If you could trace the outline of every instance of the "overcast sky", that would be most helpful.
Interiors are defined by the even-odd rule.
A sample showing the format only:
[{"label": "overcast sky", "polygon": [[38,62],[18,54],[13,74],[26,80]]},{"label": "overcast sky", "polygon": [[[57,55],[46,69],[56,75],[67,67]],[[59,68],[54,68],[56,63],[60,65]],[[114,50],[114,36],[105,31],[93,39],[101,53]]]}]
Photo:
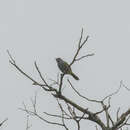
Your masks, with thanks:
[{"label": "overcast sky", "polygon": [[[17,64],[23,68],[28,73],[37,79],[39,78],[34,68],[34,61],[36,60],[41,71],[48,81],[50,79],[56,79],[57,73],[59,72],[55,60],[56,57],[60,57],[69,62],[70,62],[76,50],[82,26],[84,29],[84,37],[88,35],[90,36],[87,44],[80,54],[81,55],[89,53],[95,53],[95,55],[79,62],[72,66],[74,72],[80,77],[80,81],[75,81],[72,77],[68,76],[77,89],[86,96],[90,98],[99,99],[103,98],[106,95],[116,90],[119,86],[121,79],[130,89],[130,63],[129,59],[130,53],[130,4],[129,0],[0,0],[0,57],[1,61],[0,70],[0,111],[0,121],[7,117],[9,118],[8,122],[3,126],[2,130],[25,130],[26,124],[26,114],[18,109],[23,106],[22,105],[23,100],[30,108],[31,104],[29,99],[34,96],[35,91],[38,91],[38,102],[41,113],[45,111],[52,113],[56,112],[59,106],[55,105],[55,100],[46,93],[42,92],[38,87],[32,86],[32,82],[27,79],[14,69],[15,68],[9,64],[8,60],[9,60],[6,50],[8,49],[15,58]],[[113,98],[112,107],[112,113],[114,114],[120,105],[122,112],[128,109],[130,105],[128,100],[130,96],[130,92],[128,92],[123,88],[120,93]],[[30,118],[30,122],[32,126],[31,130],[41,130],[45,129],[52,130],[61,130],[61,128],[47,124],[35,118]],[[90,122],[85,122],[81,126],[82,130],[88,129],[95,130],[95,124]],[[79,102],[79,98],[72,95],[70,88],[65,88],[64,93],[68,98],[69,96],[77,102]],[[85,106],[89,108],[95,109],[95,106]],[[74,123],[71,127],[75,126]]]}]

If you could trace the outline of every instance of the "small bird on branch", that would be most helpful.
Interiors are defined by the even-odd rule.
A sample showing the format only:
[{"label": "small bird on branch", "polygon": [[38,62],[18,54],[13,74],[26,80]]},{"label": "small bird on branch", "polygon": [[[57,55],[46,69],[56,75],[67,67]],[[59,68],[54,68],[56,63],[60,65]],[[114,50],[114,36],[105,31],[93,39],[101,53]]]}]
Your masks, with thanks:
[{"label": "small bird on branch", "polygon": [[78,76],[77,76],[73,73],[71,68],[69,64],[65,61],[60,58],[56,58],[57,64],[59,68],[61,71],[62,72],[64,73],[62,74],[68,74],[72,76],[74,76],[72,77],[76,80],[79,80]]}]

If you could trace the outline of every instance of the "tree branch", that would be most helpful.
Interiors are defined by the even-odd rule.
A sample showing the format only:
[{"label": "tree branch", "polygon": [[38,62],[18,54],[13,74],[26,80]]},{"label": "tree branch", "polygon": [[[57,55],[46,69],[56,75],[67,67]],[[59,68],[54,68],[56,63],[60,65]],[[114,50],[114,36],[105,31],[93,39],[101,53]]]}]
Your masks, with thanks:
[{"label": "tree branch", "polygon": [[93,56],[94,54],[95,53],[89,54],[88,54],[79,58],[77,58],[78,55],[83,46],[87,43],[89,37],[88,35],[82,43],[83,33],[83,29],[82,27],[81,35],[79,41],[77,50],[70,64],[71,67],[72,63],[73,65],[75,61],[78,61],[86,57]]}]

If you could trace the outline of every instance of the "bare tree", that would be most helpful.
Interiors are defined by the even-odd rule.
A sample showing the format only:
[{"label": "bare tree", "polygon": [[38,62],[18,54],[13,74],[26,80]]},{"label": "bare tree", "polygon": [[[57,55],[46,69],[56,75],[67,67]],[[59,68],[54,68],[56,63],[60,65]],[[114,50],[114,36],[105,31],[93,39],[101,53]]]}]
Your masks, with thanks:
[{"label": "bare tree", "polygon": [[[98,125],[103,130],[123,130],[124,126],[130,125],[128,122],[130,117],[130,108],[119,116],[119,113],[120,109],[117,110],[116,119],[116,120],[113,119],[109,111],[109,110],[111,106],[111,98],[119,92],[121,87],[125,87],[129,90],[123,83],[121,80],[119,88],[116,91],[111,94],[108,95],[101,100],[97,100],[88,98],[89,97],[84,96],[77,90],[75,88],[72,83],[69,79],[67,79],[68,85],[75,93],[78,96],[87,102],[91,102],[96,104],[102,107],[102,109],[95,112],[89,109],[77,104],[77,103],[65,96],[62,91],[65,74],[60,74],[60,76],[57,76],[57,81],[53,80],[53,83],[48,83],[46,79],[43,77],[41,72],[36,62],[34,62],[35,67],[38,73],[40,78],[42,81],[42,83],[36,80],[31,76],[29,75],[17,65],[15,60],[7,50],[10,59],[9,61],[11,65],[12,65],[21,73],[30,80],[31,80],[32,84],[41,87],[42,90],[47,92],[51,94],[56,100],[58,105],[61,112],[62,113],[56,114],[52,114],[45,112],[43,113],[47,116],[60,119],[60,122],[54,122],[46,119],[38,113],[37,108],[37,95],[35,95],[35,99],[31,99],[33,110],[28,109],[24,102],[23,104],[23,108],[20,109],[24,111],[29,115],[34,116],[35,116],[47,123],[49,124],[56,125],[60,127],[62,127],[67,130],[69,130],[69,128],[67,125],[66,121],[71,120],[73,120],[77,125],[77,130],[81,130],[81,121],[84,120],[88,120],[97,124],[95,129],[98,130]],[[87,58],[94,55],[94,53],[90,54],[87,54],[83,56],[79,56],[79,53],[84,46],[86,45],[89,38],[89,36],[87,36],[83,41],[83,29],[82,29],[80,38],[79,40],[77,49],[74,55],[72,60],[69,65],[71,66],[75,63],[78,62],[84,58]],[[105,120],[101,120],[100,115],[104,116]],[[57,88],[53,87],[55,85],[59,86]],[[80,112],[81,114],[78,113]]]}]

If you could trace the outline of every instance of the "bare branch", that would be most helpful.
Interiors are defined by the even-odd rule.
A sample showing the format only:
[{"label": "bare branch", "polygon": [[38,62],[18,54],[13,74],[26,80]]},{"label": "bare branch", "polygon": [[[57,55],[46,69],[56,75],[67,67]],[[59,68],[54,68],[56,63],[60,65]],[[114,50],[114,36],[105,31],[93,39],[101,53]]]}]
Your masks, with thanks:
[{"label": "bare branch", "polygon": [[[97,115],[96,115],[92,112],[82,107],[69,99],[62,95],[56,95],[56,97],[66,102],[74,107],[78,110],[84,113],[89,115],[89,117],[87,119],[95,122],[101,126],[101,127],[105,129],[105,125],[104,124]],[[55,96],[54,94],[53,96]]]},{"label": "bare branch", "polygon": [[27,115],[27,121],[26,126],[26,130],[29,130],[32,126],[33,125],[29,125],[29,115]]},{"label": "bare branch", "polygon": [[[46,83],[46,81],[43,82],[46,84],[42,84],[35,80],[21,69],[22,68],[18,67],[14,59],[9,52],[10,51],[7,51],[10,58],[9,63],[10,61],[11,66],[12,65],[21,73],[26,77],[32,81],[33,83],[33,85],[38,85],[39,86],[46,91],[52,91],[57,92],[57,90],[53,88]],[[43,80],[44,79],[41,74],[41,72],[40,72],[38,67],[35,61],[35,66],[40,76],[40,78],[41,76]],[[47,88],[46,89],[46,87],[47,87]],[[48,88],[49,88],[49,89],[48,90]]]},{"label": "bare branch", "polygon": [[107,108],[106,106],[104,110],[104,108],[100,111],[96,112],[95,115],[97,115],[105,111],[105,109],[109,109],[110,107],[111,106],[107,106]]},{"label": "bare branch", "polygon": [[0,123],[0,127],[9,119],[7,118]]},{"label": "bare branch", "polygon": [[[109,117],[108,114],[109,116],[108,110],[106,105],[102,102],[102,105],[106,115],[107,126],[109,129]],[[108,106],[108,108],[109,108],[109,107]]]},{"label": "bare branch", "polygon": [[130,90],[127,86],[123,84],[123,80],[122,82],[122,86],[127,90],[130,91]]},{"label": "bare branch", "polygon": [[114,121],[113,121],[111,116],[110,115],[109,113],[108,116],[112,124],[113,127],[114,125]]},{"label": "bare branch", "polygon": [[112,97],[112,96],[117,94],[121,88],[122,84],[122,81],[120,81],[120,85],[118,89],[114,92],[108,95],[102,99],[102,102],[108,98]]},{"label": "bare branch", "polygon": [[36,113],[35,112],[35,116],[36,116],[40,119],[49,124],[56,125],[63,126],[63,124],[55,122],[52,122],[45,119]]},{"label": "bare branch", "polygon": [[76,121],[78,128],[78,130],[80,130],[80,122],[78,121]]},{"label": "bare branch", "polygon": [[82,27],[80,39],[79,40],[78,47],[82,46],[81,45],[81,43],[83,35],[83,29]]},{"label": "bare branch", "polygon": [[80,120],[84,119],[85,113],[83,113],[83,114],[79,119],[78,121],[82,121]]},{"label": "bare branch", "polygon": [[88,101],[92,102],[101,103],[101,101],[90,99],[82,95],[76,90],[68,78],[67,80],[69,83],[71,88],[81,97]]},{"label": "bare branch", "polygon": [[[61,115],[49,114],[51,113],[44,112],[44,114],[54,117],[61,118],[63,118]],[[73,119],[70,117],[64,117],[65,120],[66,119]]]},{"label": "bare branch", "polygon": [[122,126],[130,125],[129,123],[127,123],[130,118],[130,114],[128,117],[124,122],[124,123],[121,124],[118,128],[118,129],[124,127]]},{"label": "bare branch", "polygon": [[57,79],[57,81],[53,79],[48,79],[53,82],[48,86],[52,86],[57,85],[59,86],[59,81]]},{"label": "bare branch", "polygon": [[64,114],[62,110],[61,109],[62,113],[62,121],[63,125],[66,130],[69,130],[65,123],[64,118]]},{"label": "bare branch", "polygon": [[37,99],[37,93],[35,91],[35,95],[34,100],[31,98],[32,105],[33,107],[34,113],[37,113],[36,107]]},{"label": "bare branch", "polygon": [[[62,114],[62,118],[60,119],[62,119],[62,123],[65,129],[68,130],[69,130],[65,123],[64,118],[64,110],[62,106],[59,102],[57,99],[57,101],[59,106]],[[65,114],[66,114],[66,113],[65,112]]]},{"label": "bare branch", "polygon": [[[82,42],[82,38],[83,38],[83,28],[82,27],[81,35],[79,40],[79,43],[78,43],[78,48],[73,58],[72,62],[70,63],[70,67],[76,61],[76,59],[80,51],[87,41],[88,41],[89,36],[86,37],[85,40]],[[81,59],[87,57],[87,56],[83,56],[84,57],[78,58],[78,60],[77,61],[79,61],[79,59]],[[82,42],[82,43],[81,42]]]},{"label": "bare branch", "polygon": [[46,82],[41,73],[37,65],[36,61],[34,62],[35,66],[36,69],[39,74],[40,77],[45,84],[47,86],[48,86],[47,82]]},{"label": "bare branch", "polygon": [[112,128],[112,130],[114,130],[114,129],[119,127],[119,126],[123,124],[126,119],[129,114],[130,116],[130,109],[129,109],[124,113],[123,113],[115,124]]},{"label": "bare branch", "polygon": [[35,116],[42,120],[43,121],[49,124],[58,125],[59,126],[63,126],[63,124],[55,122],[49,121],[46,119],[45,119],[36,112],[38,111],[34,109],[36,109],[36,106],[34,105],[32,106],[34,111],[28,110],[25,104],[24,103],[24,108],[20,108],[20,110],[24,111],[31,116]]},{"label": "bare branch", "polygon": [[117,117],[117,122],[119,120],[119,116],[120,106],[117,111],[117,115],[116,113]]},{"label": "bare branch", "polygon": [[94,53],[90,54],[88,54],[84,56],[82,56],[79,58],[75,59],[75,61],[78,61],[84,58],[86,58],[94,55]]},{"label": "bare branch", "polygon": [[7,52],[11,60],[9,61],[12,61],[15,65],[15,61],[11,55],[8,49]]},{"label": "bare branch", "polygon": [[[51,114],[46,112],[42,112],[45,114],[49,116],[50,116],[58,118],[63,118],[61,115]],[[78,120],[85,119],[86,121],[87,117],[84,117],[85,114],[81,115],[83,116],[77,116],[75,118]],[[68,120],[72,120],[73,118],[73,117],[69,117],[64,113],[64,119]]]}]

